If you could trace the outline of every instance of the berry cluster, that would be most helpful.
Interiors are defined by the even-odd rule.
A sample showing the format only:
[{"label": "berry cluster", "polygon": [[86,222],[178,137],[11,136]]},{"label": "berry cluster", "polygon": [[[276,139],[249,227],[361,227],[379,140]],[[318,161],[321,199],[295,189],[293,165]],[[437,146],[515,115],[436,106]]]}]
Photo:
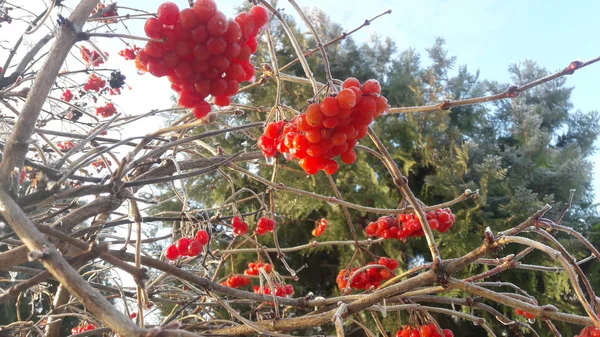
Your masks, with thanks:
[{"label": "berry cluster", "polygon": [[[280,297],[291,297],[294,293],[294,289],[292,285],[290,285],[276,284],[278,283],[274,284],[275,292],[275,296]],[[271,295],[271,288],[267,285],[266,285],[262,287],[262,288],[258,286],[254,286],[252,287],[254,292],[260,294]]]},{"label": "berry cluster", "polygon": [[296,117],[290,122],[281,121],[268,124],[258,142],[258,146],[266,157],[274,157],[277,152],[284,154],[288,159],[299,159],[299,164],[307,174],[316,174],[320,169],[329,174],[337,172],[339,165],[333,158],[340,155],[340,160],[346,164],[352,164],[356,159],[354,148],[358,140],[362,139],[368,132],[368,125],[378,116],[388,109],[387,99],[380,95],[381,91],[380,84],[375,80],[368,80],[361,85],[359,80],[351,77],[342,82],[342,89],[337,95],[325,97],[320,104],[314,103],[309,105],[306,112]]},{"label": "berry cluster", "polygon": [[[84,46],[83,45],[80,49],[81,54],[82,58],[87,66],[92,66],[96,67],[104,63],[104,58],[95,50],[91,51]],[[104,54],[108,55],[107,53]]]},{"label": "berry cluster", "polygon": [[387,268],[379,268],[375,267],[366,269],[356,274],[355,273],[359,268],[354,268],[350,270],[343,269],[339,273],[336,280],[339,290],[345,290],[348,286],[352,289],[359,290],[368,290],[371,288],[377,289],[383,280],[386,280],[392,277],[392,272],[389,270],[395,270],[398,266],[398,260],[382,257],[376,262],[371,262],[367,265],[373,265],[377,264],[385,266]]},{"label": "berry cluster", "polygon": [[84,85],[83,89],[87,92],[92,90],[98,92],[103,88],[106,86],[106,81],[94,73],[91,73],[89,77],[88,82]]},{"label": "berry cluster", "polygon": [[181,256],[195,256],[199,255],[202,251],[204,246],[209,242],[209,234],[204,230],[199,230],[196,234],[194,238],[190,239],[183,237],[178,240],[175,244],[171,244],[167,249],[165,253],[165,257],[169,260],[174,260]]},{"label": "berry cluster", "polygon": [[110,161],[111,160],[99,158],[90,164],[99,171],[97,172],[101,172],[104,168],[106,168],[112,164]]},{"label": "berry cluster", "polygon": [[454,336],[453,332],[449,329],[444,329],[440,332],[434,323],[423,325],[419,327],[406,326],[395,334],[395,337],[452,337]]},{"label": "berry cluster", "polygon": [[248,264],[248,269],[245,270],[244,273],[246,275],[256,276],[259,275],[259,269],[263,268],[266,273],[268,274],[272,272],[272,267],[271,265],[267,263],[257,262],[256,263],[252,262]]},{"label": "berry cluster", "polygon": [[117,111],[113,103],[109,102],[105,106],[101,106],[96,108],[96,115],[106,118],[111,116],[115,114]]},{"label": "berry cluster", "polygon": [[80,333],[82,332],[96,329],[96,326],[92,324],[85,324],[87,325],[73,327],[71,330],[71,334],[75,334]]},{"label": "berry cluster", "polygon": [[241,235],[245,234],[248,230],[248,225],[245,221],[244,222],[240,216],[234,216],[232,219],[231,225],[233,229],[234,234],[237,235]]},{"label": "berry cluster", "polygon": [[149,72],[156,77],[168,76],[172,89],[179,93],[178,106],[191,108],[196,118],[202,118],[210,112],[210,106],[205,99],[210,95],[214,97],[214,103],[219,106],[226,106],[230,104],[230,96],[237,93],[240,82],[251,80],[254,75],[254,68],[249,59],[257,48],[256,36],[260,28],[268,22],[268,12],[264,7],[254,6],[247,12],[242,12],[233,20],[228,20],[222,12],[218,11],[214,0],[197,0],[192,7],[181,10],[173,2],[167,2],[160,5],[157,12],[157,18],[151,18],[146,21],[144,29],[147,36],[154,39],[163,39],[163,41],[149,41],[143,50],[139,51],[136,60],[136,65],[140,70]]},{"label": "berry cluster", "polygon": [[580,331],[579,335],[575,335],[574,337],[600,337],[600,329],[592,326],[589,326],[584,328]]},{"label": "berry cluster", "polygon": [[135,45],[131,46],[133,47],[128,47],[118,52],[118,56],[119,55],[125,58],[125,60],[135,60],[139,51],[142,49],[140,48]]},{"label": "berry cluster", "polygon": [[73,98],[74,96],[72,92],[68,89],[64,91],[61,96],[61,100],[68,102],[70,102]]},{"label": "berry cluster", "polygon": [[229,278],[225,281],[220,284],[227,286],[231,288],[238,288],[246,286],[251,283],[249,278],[238,275],[232,275],[234,276],[227,277]]},{"label": "berry cluster", "polygon": [[[400,214],[396,217],[390,216],[385,216],[381,217],[375,222],[369,223],[365,229],[367,235],[374,236],[386,239],[396,239],[403,240],[408,237],[421,237],[425,235],[418,219],[414,213],[409,214]],[[433,211],[426,212],[426,218],[431,228],[443,233],[452,227],[455,221],[455,217],[449,208],[437,209]]]},{"label": "berry cluster", "polygon": [[66,152],[74,148],[75,146],[73,142],[69,140],[68,141],[60,142],[56,143],[57,147],[61,149],[61,151]]},{"label": "berry cluster", "polygon": [[264,235],[268,232],[273,232],[276,225],[277,224],[275,220],[265,217],[261,217],[258,221],[257,223],[256,232],[258,235]]},{"label": "berry cluster", "polygon": [[321,236],[325,229],[328,225],[329,224],[327,219],[323,218],[318,221],[315,221],[315,227],[312,232],[312,235],[317,237],[320,236]]},{"label": "berry cluster", "polygon": [[125,81],[126,77],[119,71],[115,71],[111,72],[110,77],[108,81],[108,83],[111,89],[121,89],[125,85]]},{"label": "berry cluster", "polygon": [[[101,17],[109,17],[118,16],[118,14],[115,8],[116,4],[117,3],[113,3],[113,4],[107,6],[104,4],[99,4],[93,9],[91,14],[93,15],[97,13],[102,11]],[[103,22],[108,23],[113,23],[118,21],[114,19],[106,19],[108,20],[103,20]]]}]

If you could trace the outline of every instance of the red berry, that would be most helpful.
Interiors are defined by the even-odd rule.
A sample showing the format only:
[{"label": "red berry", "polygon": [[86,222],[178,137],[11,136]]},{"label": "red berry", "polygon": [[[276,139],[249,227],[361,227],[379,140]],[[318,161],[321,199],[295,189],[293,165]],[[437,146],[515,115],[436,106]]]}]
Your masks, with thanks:
[{"label": "red berry", "polygon": [[242,37],[242,32],[240,27],[238,23],[234,21],[230,20],[229,20],[227,25],[227,29],[223,37],[227,43],[234,43],[239,41]]},{"label": "red berry", "polygon": [[454,336],[453,332],[449,329],[443,329],[443,333],[444,337],[454,337]]},{"label": "red berry", "polygon": [[362,88],[362,92],[368,94],[380,94],[381,92],[381,87],[378,81],[373,79],[371,79],[364,82]]},{"label": "red berry", "polygon": [[183,29],[190,30],[194,29],[197,25],[198,27],[199,22],[198,18],[195,12],[192,8],[184,8],[179,14],[179,22]]},{"label": "red berry", "polygon": [[320,109],[322,113],[326,116],[333,116],[337,115],[340,111],[340,107],[338,103],[337,99],[331,96],[329,96],[324,98],[320,105]]},{"label": "red berry", "polygon": [[208,33],[205,25],[198,25],[196,28],[191,31],[191,40],[199,44],[204,43],[208,38]]},{"label": "red berry", "polygon": [[308,156],[300,160],[299,163],[300,165],[306,173],[312,175],[318,172],[319,168],[318,166],[318,162],[316,158]]},{"label": "red berry", "polygon": [[335,160],[329,159],[326,163],[324,170],[327,174],[331,175],[337,172],[339,168],[339,166],[337,162]]},{"label": "red berry", "polygon": [[179,20],[179,8],[175,3],[171,2],[165,2],[159,6],[157,12],[158,20],[163,24],[169,26],[175,25]]},{"label": "red berry", "polygon": [[190,241],[188,238],[182,237],[176,242],[177,250],[179,251],[180,255],[185,256],[189,255],[188,248]]},{"label": "red berry", "polygon": [[206,44],[207,49],[210,53],[214,55],[218,55],[224,53],[227,47],[227,42],[221,38],[215,37],[213,37],[208,40]]},{"label": "red berry", "polygon": [[192,111],[195,117],[199,119],[200,119],[206,116],[211,110],[210,104],[203,100],[198,103],[194,106]]},{"label": "red berry", "polygon": [[176,245],[173,244],[169,246],[168,247],[165,253],[165,258],[169,260],[173,260],[177,259],[180,255],[180,254]]},{"label": "red berry", "polygon": [[254,20],[257,27],[261,27],[265,25],[268,21],[269,20],[268,16],[268,12],[266,8],[256,5],[258,6],[254,6],[247,12],[251,15]]},{"label": "red berry", "polygon": [[230,106],[231,102],[230,96],[216,96],[215,95],[214,100],[215,105],[222,107]]},{"label": "red berry", "polygon": [[349,150],[341,154],[340,159],[346,164],[351,164],[355,162],[356,158],[356,154],[354,150],[352,149]]},{"label": "red berry", "polygon": [[210,18],[214,16],[217,11],[217,6],[213,0],[198,0],[194,3],[193,8],[200,22],[207,22]]},{"label": "red berry", "polygon": [[349,109],[353,108],[356,104],[356,96],[354,92],[350,89],[342,89],[338,94],[336,98],[338,104],[341,109]]},{"label": "red berry", "polygon": [[222,78],[218,78],[218,79],[212,81],[211,83],[211,87],[210,94],[213,96],[219,96],[224,94],[227,89],[227,84],[226,80]]},{"label": "red berry", "polygon": [[214,16],[209,19],[206,25],[208,33],[212,36],[216,37],[220,37],[227,31],[228,27],[228,23],[227,19],[224,14],[220,12],[216,12]]},{"label": "red berry", "polygon": [[353,77],[349,77],[351,78],[347,78],[342,84],[342,88],[345,88],[356,87],[360,88],[360,81],[357,79]]},{"label": "red berry", "polygon": [[163,25],[158,19],[154,18],[150,18],[146,20],[144,27],[144,31],[146,35],[147,36],[151,38],[158,39],[162,38],[162,29]]},{"label": "red berry", "polygon": [[196,233],[195,238],[195,240],[199,242],[201,243],[199,244],[206,245],[209,241],[209,235],[206,230],[200,230]]},{"label": "red berry", "polygon": [[324,116],[320,108],[319,104],[315,103],[311,103],[308,107],[306,111],[306,120],[309,125],[315,127],[321,126],[321,122],[322,122]]},{"label": "red berry", "polygon": [[196,256],[200,254],[202,252],[203,246],[199,241],[195,240],[194,240],[190,242],[188,246],[188,254],[191,256]]}]

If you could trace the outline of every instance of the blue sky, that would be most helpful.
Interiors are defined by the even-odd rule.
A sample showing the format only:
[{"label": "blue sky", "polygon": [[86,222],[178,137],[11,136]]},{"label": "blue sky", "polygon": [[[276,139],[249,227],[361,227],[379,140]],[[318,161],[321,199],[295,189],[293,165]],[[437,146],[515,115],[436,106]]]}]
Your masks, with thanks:
[{"label": "blue sky", "polygon": [[[419,52],[431,45],[438,36],[445,38],[451,55],[457,56],[460,64],[467,64],[471,71],[479,70],[481,78],[509,82],[507,69],[510,64],[532,59],[551,71],[562,69],[575,59],[586,60],[600,55],[600,45],[598,35],[600,24],[596,14],[600,12],[600,2],[589,0],[576,2],[531,0],[480,1],[476,0],[431,0],[427,1],[383,0],[353,1],[349,0],[296,0],[303,7],[319,7],[329,14],[333,21],[339,23],[348,30],[359,26],[364,20],[391,8],[392,13],[381,18],[353,36],[357,41],[366,41],[370,35],[377,34],[384,37],[389,36],[396,42],[399,50],[414,48]],[[575,87],[572,98],[575,108],[583,111],[600,110],[600,103],[595,99],[599,89],[597,80],[600,76],[600,63],[581,70],[568,77],[567,85]],[[134,0],[119,2],[124,5],[154,11],[163,0]],[[230,16],[243,0],[217,0],[219,8]],[[290,13],[294,11],[287,1],[281,0],[278,5]],[[600,179],[595,179],[596,199],[600,202]],[[600,168],[600,155],[594,157],[595,167]],[[187,5],[187,0],[173,0],[182,7]],[[594,176],[600,176],[597,168]]]}]

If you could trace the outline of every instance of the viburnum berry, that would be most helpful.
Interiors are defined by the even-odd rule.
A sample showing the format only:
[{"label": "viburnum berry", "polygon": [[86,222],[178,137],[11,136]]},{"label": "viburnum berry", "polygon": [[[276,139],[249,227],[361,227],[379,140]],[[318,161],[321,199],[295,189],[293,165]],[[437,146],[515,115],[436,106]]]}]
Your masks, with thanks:
[{"label": "viburnum berry", "polygon": [[222,284],[232,288],[239,288],[247,285],[250,283],[250,279],[246,277],[238,275],[235,275],[228,277],[228,279],[224,282]]},{"label": "viburnum berry", "polygon": [[235,235],[242,235],[246,233],[248,229],[248,224],[242,220],[243,219],[239,216],[234,216],[232,219],[232,225],[233,231]]},{"label": "viburnum berry", "polygon": [[273,232],[276,225],[275,219],[271,219],[266,217],[261,217],[258,221],[257,223],[256,232],[258,235],[263,235],[267,233],[268,232]]},{"label": "viburnum berry", "polygon": [[176,24],[179,20],[179,8],[175,3],[171,2],[165,2],[158,7],[157,14],[158,20],[164,25],[171,26]]},{"label": "viburnum berry", "polygon": [[191,241],[187,238],[183,237],[179,239],[176,244],[178,251],[181,256],[188,256],[189,254],[189,250],[188,250],[190,242]]},{"label": "viburnum berry", "polygon": [[61,96],[61,99],[67,102],[70,102],[73,98],[73,93],[68,89],[64,91]]},{"label": "viburnum berry", "polygon": [[169,260],[173,260],[177,259],[180,255],[176,245],[172,244],[173,245],[168,246],[166,251],[165,254],[165,258]]},{"label": "viburnum berry", "polygon": [[203,248],[203,244],[196,240],[191,240],[189,244],[187,249],[189,257],[190,256],[195,256],[199,255],[202,251]]},{"label": "viburnum berry", "polygon": [[205,230],[200,230],[196,233],[195,238],[195,240],[199,242],[200,242],[200,244],[204,245],[208,244],[209,240],[209,235],[207,231]]}]

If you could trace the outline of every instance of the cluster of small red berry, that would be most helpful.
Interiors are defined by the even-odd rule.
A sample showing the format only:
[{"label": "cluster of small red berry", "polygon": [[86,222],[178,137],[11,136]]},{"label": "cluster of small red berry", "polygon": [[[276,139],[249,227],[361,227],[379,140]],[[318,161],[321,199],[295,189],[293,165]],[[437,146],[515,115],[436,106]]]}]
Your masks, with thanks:
[{"label": "cluster of small red berry", "polygon": [[312,232],[312,235],[317,237],[322,235],[325,229],[328,225],[329,224],[327,219],[323,218],[322,217],[319,221],[315,221],[315,227]]},{"label": "cluster of small red berry", "polygon": [[94,73],[90,74],[90,75],[87,83],[85,83],[83,89],[87,92],[92,90],[98,92],[106,86],[106,81]]},{"label": "cluster of small red berry", "polygon": [[368,125],[377,117],[388,109],[387,99],[380,95],[381,89],[379,82],[375,80],[368,80],[361,85],[359,80],[351,77],[342,82],[342,90],[334,96],[325,97],[320,104],[314,102],[308,106],[306,112],[294,118],[291,122],[281,121],[268,124],[258,142],[258,146],[266,157],[274,157],[277,152],[284,154],[287,159],[299,159],[299,164],[307,174],[316,174],[320,169],[329,174],[337,172],[339,165],[333,158],[340,155],[340,160],[346,164],[352,164],[356,159],[354,148],[358,140],[362,139],[368,132]]},{"label": "cluster of small red berry", "polygon": [[421,327],[406,326],[395,334],[395,337],[452,337],[454,336],[453,332],[449,329],[444,329],[440,332],[435,324],[431,323],[430,324],[419,326]]},{"label": "cluster of small red berry", "polygon": [[157,12],[157,18],[151,18],[146,21],[144,29],[147,36],[154,39],[163,39],[163,42],[149,41],[143,50],[139,51],[136,60],[136,65],[140,70],[149,72],[156,77],[168,76],[172,89],[179,93],[178,106],[191,108],[196,118],[202,118],[210,112],[210,106],[205,99],[210,95],[214,97],[214,103],[219,106],[226,106],[230,104],[230,97],[238,92],[240,82],[251,80],[254,75],[254,68],[249,59],[257,48],[256,36],[260,28],[268,22],[268,12],[264,7],[254,6],[247,12],[242,12],[233,20],[228,20],[222,12],[218,11],[214,0],[197,0],[192,7],[180,11],[177,5],[171,2],[167,2],[160,5]]},{"label": "cluster of small red berry", "polygon": [[68,89],[64,91],[61,96],[61,100],[68,102],[70,102],[73,98],[74,96],[72,92]]},{"label": "cluster of small red berry", "polygon": [[265,217],[261,217],[258,221],[257,223],[256,232],[258,235],[264,235],[268,232],[273,232],[275,227],[277,224],[275,220],[270,218]]},{"label": "cluster of small red berry", "polygon": [[398,260],[382,257],[376,262],[371,262],[367,265],[373,265],[377,264],[385,266],[387,268],[379,268],[375,267],[364,270],[356,274],[354,273],[360,268],[353,268],[349,270],[344,269],[340,271],[336,279],[337,284],[339,289],[342,290],[346,289],[349,285],[351,289],[358,290],[368,290],[371,288],[377,289],[380,285],[382,281],[391,278],[392,274],[391,270],[395,270],[398,266]]},{"label": "cluster of small red berry", "polygon": [[121,56],[125,58],[125,60],[135,60],[137,56],[137,53],[142,49],[134,45],[131,47],[129,47],[122,50],[117,53]]},{"label": "cluster of small red berry", "polygon": [[102,172],[101,171],[108,166],[112,165],[111,161],[107,159],[98,158],[98,159],[91,163],[92,166],[97,169],[98,172]]},{"label": "cluster of small red berry", "polygon": [[111,116],[115,114],[117,111],[113,103],[109,102],[104,106],[102,106],[96,107],[96,115],[103,117],[101,118],[106,118]]},{"label": "cluster of small red berry", "polygon": [[600,329],[595,327],[589,326],[584,328],[580,331],[579,335],[575,335],[574,337],[600,337]]},{"label": "cluster of small red berry", "polygon": [[[88,49],[84,46],[81,46],[80,50],[82,58],[87,66],[92,66],[96,67],[104,63],[104,58],[95,50],[92,51]],[[104,54],[108,55],[108,52]]]},{"label": "cluster of small red berry", "polygon": [[245,275],[255,276],[259,275],[259,269],[263,268],[266,273],[269,274],[272,272],[272,267],[271,265],[267,263],[257,262],[252,262],[248,264],[248,268],[244,272]]},{"label": "cluster of small red berry", "polygon": [[[115,8],[116,4],[116,3],[111,4],[113,5],[108,5],[111,7],[106,10],[105,9],[107,6],[104,4],[98,4],[91,14],[93,15],[99,12],[104,10],[103,15],[102,13],[101,17],[109,17],[118,16],[118,14]],[[113,23],[118,21],[114,19],[109,19],[107,20],[103,20],[103,22],[109,23]]]},{"label": "cluster of small red berry", "polygon": [[[294,293],[294,289],[292,285],[286,285],[274,283],[275,292],[275,296],[280,297],[291,297]],[[258,286],[254,286],[252,287],[254,292],[260,294],[271,295],[271,288],[267,285],[266,285],[262,287],[262,288]]]},{"label": "cluster of small red berry", "polygon": [[178,240],[175,244],[171,244],[167,249],[165,253],[165,257],[169,260],[174,260],[181,256],[197,256],[202,252],[203,246],[209,242],[209,234],[204,230],[199,230],[196,234],[194,238],[190,239],[183,237]]},{"label": "cluster of small red berry", "polygon": [[250,278],[244,277],[240,275],[234,275],[229,277],[226,281],[222,282],[221,284],[231,288],[238,288],[246,286],[251,283],[250,282]]},{"label": "cluster of small red berry", "polygon": [[61,151],[66,152],[74,148],[75,146],[73,142],[69,140],[68,141],[60,142],[56,143],[57,147],[61,149]]},{"label": "cluster of small red berry", "polygon": [[237,235],[241,235],[245,234],[248,230],[248,225],[245,221],[244,222],[240,216],[234,216],[232,219],[231,225],[233,229],[234,234]]},{"label": "cluster of small red berry", "polygon": [[77,326],[72,328],[71,330],[71,334],[75,334],[80,333],[82,332],[96,329],[96,326],[92,324],[86,324],[82,326]]},{"label": "cluster of small red berry", "polygon": [[[421,237],[425,235],[418,219],[414,213],[410,214],[400,214],[396,217],[390,216],[385,216],[381,217],[375,222],[369,223],[365,229],[366,235],[389,239],[394,239],[403,240],[408,237]],[[433,211],[426,212],[426,218],[431,228],[443,233],[452,227],[455,221],[455,217],[449,208],[437,209]]]}]

